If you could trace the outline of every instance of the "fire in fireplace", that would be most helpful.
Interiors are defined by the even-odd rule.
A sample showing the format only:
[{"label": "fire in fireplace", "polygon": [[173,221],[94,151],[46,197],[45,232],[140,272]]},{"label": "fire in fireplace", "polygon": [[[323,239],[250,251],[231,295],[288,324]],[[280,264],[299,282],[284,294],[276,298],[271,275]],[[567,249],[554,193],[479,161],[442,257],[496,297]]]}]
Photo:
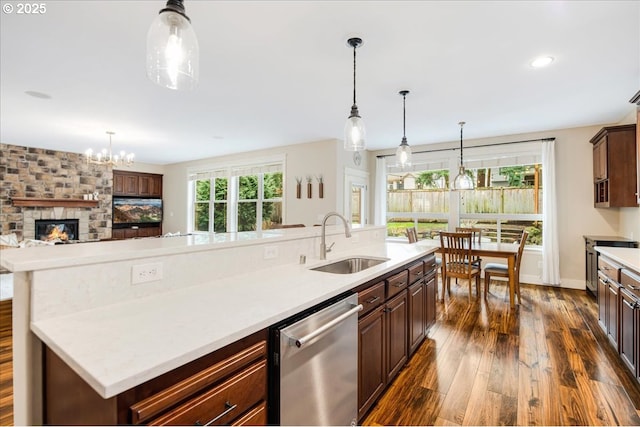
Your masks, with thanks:
[{"label": "fire in fireplace", "polygon": [[63,220],[35,220],[35,238],[41,240],[46,241],[67,242],[77,240],[78,238],[79,219],[65,219]]}]

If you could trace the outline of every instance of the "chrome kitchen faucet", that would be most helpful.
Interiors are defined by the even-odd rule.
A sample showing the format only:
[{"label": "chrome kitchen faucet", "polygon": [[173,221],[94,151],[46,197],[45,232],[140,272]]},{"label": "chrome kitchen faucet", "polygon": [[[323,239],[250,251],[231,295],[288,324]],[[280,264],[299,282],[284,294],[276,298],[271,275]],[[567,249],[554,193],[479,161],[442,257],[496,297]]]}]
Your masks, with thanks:
[{"label": "chrome kitchen faucet", "polygon": [[337,212],[333,211],[326,214],[322,221],[321,237],[320,254],[320,260],[326,260],[326,253],[331,251],[331,249],[335,243],[335,242],[327,249],[326,242],[326,223],[329,217],[333,216],[337,216],[343,221],[345,230],[345,236],[350,239],[351,233],[350,229],[349,224],[346,218]]}]

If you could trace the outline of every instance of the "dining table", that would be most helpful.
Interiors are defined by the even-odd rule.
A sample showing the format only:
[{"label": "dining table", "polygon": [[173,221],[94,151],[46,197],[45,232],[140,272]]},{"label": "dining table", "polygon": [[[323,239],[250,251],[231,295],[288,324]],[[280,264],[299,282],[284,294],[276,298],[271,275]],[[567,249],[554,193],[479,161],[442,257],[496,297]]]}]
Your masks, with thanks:
[{"label": "dining table", "polygon": [[[516,259],[518,253],[519,245],[515,243],[489,242],[483,241],[480,242],[474,241],[471,247],[471,256],[498,258],[507,259],[508,275],[510,307],[515,309],[515,292],[518,285],[519,278],[515,271]],[[442,249],[439,241],[434,240],[432,241],[422,240],[414,244],[432,247],[437,247],[437,253],[442,253]],[[444,276],[442,279],[442,298],[444,298],[445,284]]]}]

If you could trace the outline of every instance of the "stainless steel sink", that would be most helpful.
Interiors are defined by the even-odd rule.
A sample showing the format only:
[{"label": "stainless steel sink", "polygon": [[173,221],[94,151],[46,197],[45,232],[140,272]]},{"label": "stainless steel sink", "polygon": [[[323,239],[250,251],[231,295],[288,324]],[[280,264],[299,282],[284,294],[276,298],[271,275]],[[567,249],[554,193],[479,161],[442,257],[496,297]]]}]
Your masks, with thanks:
[{"label": "stainless steel sink", "polygon": [[351,274],[359,272],[390,260],[387,258],[359,257],[352,257],[321,266],[311,268],[311,270],[338,274]]}]

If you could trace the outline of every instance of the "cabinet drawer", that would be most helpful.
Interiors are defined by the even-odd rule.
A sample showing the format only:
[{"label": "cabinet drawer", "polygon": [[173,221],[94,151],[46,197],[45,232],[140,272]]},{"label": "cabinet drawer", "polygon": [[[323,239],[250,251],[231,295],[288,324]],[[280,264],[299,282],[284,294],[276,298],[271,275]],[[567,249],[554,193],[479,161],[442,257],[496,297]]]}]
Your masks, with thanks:
[{"label": "cabinet drawer", "polygon": [[387,279],[387,298],[390,298],[398,293],[403,290],[407,288],[408,284],[408,272],[409,271],[405,270],[393,276],[392,276]]},{"label": "cabinet drawer", "polygon": [[380,305],[385,301],[385,282],[383,281],[372,286],[361,292],[358,292],[358,302],[363,305],[363,309],[359,316],[361,317]]},{"label": "cabinet drawer", "polygon": [[267,410],[265,401],[260,403],[260,404],[253,408],[237,420],[233,421],[232,425],[237,425],[262,426],[267,425]]},{"label": "cabinet drawer", "polygon": [[621,266],[612,261],[608,259],[604,258],[604,256],[598,256],[598,269],[610,279],[616,282],[620,283],[620,272]]},{"label": "cabinet drawer", "polygon": [[149,424],[158,425],[191,425],[228,424],[264,398],[266,394],[266,361],[262,360],[217,386],[177,407],[168,413],[154,420]]},{"label": "cabinet drawer", "polygon": [[420,262],[412,265],[408,267],[409,275],[409,283],[412,284],[419,280],[421,280],[424,276],[424,264],[421,260]]},{"label": "cabinet drawer", "polygon": [[[211,388],[215,384],[220,382],[232,374],[266,356],[266,341],[262,340],[203,370],[143,400],[131,405],[130,410],[133,424],[145,423],[152,418],[156,418],[168,409]],[[237,411],[236,415],[241,412]]]},{"label": "cabinet drawer", "polygon": [[632,271],[625,269],[621,269],[621,285],[636,297],[640,299],[640,275]]}]

